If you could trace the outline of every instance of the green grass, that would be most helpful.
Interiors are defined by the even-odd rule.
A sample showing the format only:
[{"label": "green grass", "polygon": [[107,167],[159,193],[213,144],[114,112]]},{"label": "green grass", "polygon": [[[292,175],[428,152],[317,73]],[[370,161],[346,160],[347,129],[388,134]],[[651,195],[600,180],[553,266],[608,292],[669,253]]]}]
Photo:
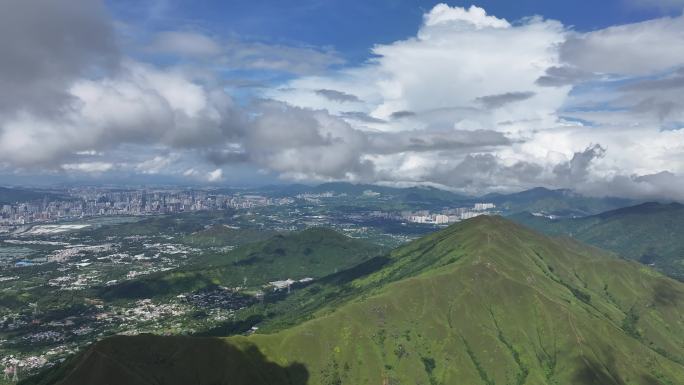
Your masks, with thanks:
[{"label": "green grass", "polygon": [[203,248],[212,247],[234,246],[263,241],[277,234],[276,232],[266,230],[245,228],[247,229],[229,227],[223,224],[218,224],[187,235],[182,238],[182,242],[191,246]]},{"label": "green grass", "polygon": [[[259,334],[211,340],[242,351],[259,352],[259,359],[249,362],[247,373],[254,367],[270,370],[297,367],[306,371],[305,384],[380,384],[387,382],[406,384],[526,384],[627,385],[684,384],[684,285],[633,262],[616,259],[613,255],[568,239],[551,239],[498,217],[477,217],[425,237],[347,271],[330,276],[280,301],[263,305],[273,315],[260,324]],[[181,339],[144,336],[103,340],[72,361],[28,384],[78,384],[87,383],[176,384],[193,383],[250,384],[239,372],[224,369],[245,361],[228,352],[206,349],[206,339]],[[226,376],[194,379],[170,377],[170,373],[204,373],[207,359],[213,363],[209,373]],[[628,330],[632,327],[639,331],[639,339]],[[585,293],[590,300],[576,294],[575,289]],[[146,380],[135,381],[143,372]]]},{"label": "green grass", "polygon": [[382,248],[364,241],[347,237],[332,230],[324,228],[312,228],[300,232],[276,235],[264,241],[245,245],[229,252],[209,254],[201,256],[190,266],[186,266],[176,270],[154,274],[138,279],[103,288],[99,292],[99,296],[108,300],[170,296],[214,285],[233,287],[246,285],[253,288],[259,288],[271,281],[288,279],[319,278],[351,267],[382,253]]},{"label": "green grass", "polygon": [[581,218],[552,220],[523,213],[513,216],[512,219],[538,231],[551,235],[561,235],[570,236],[582,241],[617,253],[623,257],[639,261],[645,264],[653,264],[655,268],[677,279],[684,280],[684,239],[681,235],[681,230],[684,226],[684,205],[674,203],[670,204],[647,203]]},{"label": "green grass", "polygon": [[200,232],[215,225],[230,223],[234,212],[233,210],[225,210],[223,211],[213,211],[191,212],[175,214],[162,215],[148,218],[132,223],[115,224],[100,227],[95,229],[82,231],[81,235],[92,237],[96,239],[111,237],[140,236],[164,236],[173,235],[188,236],[193,233]]}]

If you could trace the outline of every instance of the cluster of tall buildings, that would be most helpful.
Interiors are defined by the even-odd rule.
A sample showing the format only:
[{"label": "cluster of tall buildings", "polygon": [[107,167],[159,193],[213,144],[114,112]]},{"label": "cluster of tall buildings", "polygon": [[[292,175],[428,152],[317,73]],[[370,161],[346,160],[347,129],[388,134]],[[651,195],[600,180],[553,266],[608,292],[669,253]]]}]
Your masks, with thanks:
[{"label": "cluster of tall buildings", "polygon": [[388,219],[400,220],[414,223],[431,224],[439,225],[453,223],[463,220],[490,213],[490,211],[496,208],[496,205],[492,203],[476,203],[472,206],[468,207],[462,207],[445,209],[439,212],[432,212],[428,210],[408,211],[404,211],[400,213],[383,212],[377,211],[370,214],[375,217],[380,217]]},{"label": "cluster of tall buildings", "polygon": [[0,205],[0,225],[21,225],[40,222],[51,222],[60,220],[100,216],[125,215],[140,215],[174,213],[190,211],[213,210],[223,210],[229,208],[247,208],[270,205],[279,205],[293,203],[292,198],[271,198],[258,195],[227,194],[198,190],[111,190],[88,188],[68,190],[65,199],[53,200],[45,199],[37,201]]}]

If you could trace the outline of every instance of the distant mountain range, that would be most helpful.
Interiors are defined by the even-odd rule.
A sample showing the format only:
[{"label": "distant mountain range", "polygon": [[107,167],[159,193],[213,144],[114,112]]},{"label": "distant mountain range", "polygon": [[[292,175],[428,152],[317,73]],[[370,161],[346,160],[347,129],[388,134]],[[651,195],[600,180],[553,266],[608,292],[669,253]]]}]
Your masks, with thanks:
[{"label": "distant mountain range", "polygon": [[552,239],[500,217],[478,217],[455,225],[405,245],[384,256],[370,258],[353,267],[328,276],[267,307],[272,316],[255,335],[220,338],[142,336],[120,336],[103,340],[60,365],[22,384],[121,384],[134,385],[229,384],[234,385],[303,384],[484,384],[643,385],[684,384],[684,285],[634,262],[618,259],[613,255],[566,238]]},{"label": "distant mountain range", "polygon": [[579,240],[617,253],[622,256],[655,266],[658,270],[684,281],[684,238],[681,233],[684,228],[684,205],[677,203],[666,204],[650,202],[605,212],[581,218],[563,219],[552,219],[527,213],[523,213],[512,216],[511,219],[544,233],[551,235],[561,235],[570,236]]},{"label": "distant mountain range", "polygon": [[[636,204],[642,202],[628,199],[612,197],[588,197],[566,189],[553,190],[540,187],[520,192],[508,194],[489,194],[482,196],[470,196],[427,186],[409,187],[405,188],[365,184],[356,184],[344,182],[332,182],[313,186],[301,184],[263,186],[255,189],[219,189],[214,191],[233,194],[239,192],[261,194],[274,197],[294,196],[300,194],[319,194],[330,192],[339,195],[345,194],[350,202],[343,203],[350,209],[377,209],[400,210],[437,209],[458,206],[466,206],[481,202],[495,203],[500,211],[505,215],[523,212],[536,212],[563,217],[585,216]],[[40,200],[46,197],[50,200],[65,200],[69,197],[49,192],[27,189],[6,188],[0,187],[0,204]]]},{"label": "distant mountain range", "polygon": [[632,205],[640,202],[634,200],[612,197],[588,197],[566,189],[559,189],[553,190],[540,187],[515,193],[505,194],[495,193],[477,197],[459,194],[431,187],[417,187],[403,188],[363,184],[355,184],[340,182],[310,186],[301,184],[277,186],[267,186],[256,190],[263,193],[279,196],[291,196],[304,193],[315,194],[330,192],[337,194],[346,194],[353,197],[363,196],[369,192],[373,192],[410,206],[438,208],[462,205],[469,205],[479,202],[488,202],[495,203],[499,209],[508,214],[526,211],[531,212],[540,212],[551,215],[567,217],[592,215],[605,211]]},{"label": "distant mountain range", "polygon": [[540,187],[520,192],[509,194],[490,194],[479,198],[484,201],[490,201],[497,204],[498,208],[508,213],[527,212],[538,212],[562,217],[585,216],[635,204],[634,200],[612,197],[588,197],[566,189],[552,190]]},{"label": "distant mountain range", "polygon": [[36,190],[12,188],[0,187],[0,205],[5,204],[10,204],[18,202],[25,202],[41,200],[46,198],[51,201],[69,199],[61,194],[55,194],[55,193]]}]

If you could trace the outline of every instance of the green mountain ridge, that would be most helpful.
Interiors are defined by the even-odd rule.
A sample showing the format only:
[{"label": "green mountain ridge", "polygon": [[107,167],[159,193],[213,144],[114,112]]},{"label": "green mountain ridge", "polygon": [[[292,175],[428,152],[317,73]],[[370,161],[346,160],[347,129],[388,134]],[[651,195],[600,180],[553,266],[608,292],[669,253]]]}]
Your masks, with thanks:
[{"label": "green mountain ridge", "polygon": [[[617,259],[611,254],[569,239],[551,239],[500,217],[478,217],[452,226],[398,248],[374,264],[351,272],[340,272],[334,277],[301,290],[286,300],[293,312],[319,300],[294,326],[262,328],[270,334],[213,338],[143,336],[110,338],[97,343],[63,365],[23,383],[28,384],[191,384],[473,384],[668,385],[684,383],[684,285],[634,262]],[[333,286],[340,288],[337,297],[321,298],[321,293]]]},{"label": "green mountain ridge", "polygon": [[99,296],[109,300],[123,298],[147,298],[173,295],[214,285],[219,285],[233,287],[246,285],[259,287],[271,281],[287,279],[318,278],[355,265],[384,252],[383,248],[362,240],[351,238],[327,228],[311,228],[298,232],[274,235],[263,241],[247,244],[226,253],[218,253],[200,257],[189,266],[166,272],[155,273],[140,279],[124,282],[100,289]]},{"label": "green mountain ridge", "polygon": [[216,247],[240,245],[262,241],[274,236],[278,232],[260,229],[240,228],[234,228],[224,224],[217,224],[210,227],[192,233],[183,237],[182,242],[189,245],[199,247]]},{"label": "green mountain ridge", "polygon": [[497,204],[498,208],[508,212],[519,212],[523,211],[534,212],[540,212],[564,217],[592,215],[608,210],[616,209],[634,204],[636,202],[628,199],[613,197],[588,197],[567,189],[559,189],[553,190],[541,187],[531,189],[511,194],[492,194],[486,195],[481,199],[485,201],[490,201]]},{"label": "green mountain ridge", "polygon": [[543,233],[556,236],[570,236],[584,242],[615,252],[624,257],[652,265],[659,270],[677,279],[684,280],[684,240],[681,236],[681,230],[684,226],[684,205],[677,203],[666,204],[650,202],[622,208],[587,217],[567,219],[551,219],[526,213],[514,215],[511,219]]}]

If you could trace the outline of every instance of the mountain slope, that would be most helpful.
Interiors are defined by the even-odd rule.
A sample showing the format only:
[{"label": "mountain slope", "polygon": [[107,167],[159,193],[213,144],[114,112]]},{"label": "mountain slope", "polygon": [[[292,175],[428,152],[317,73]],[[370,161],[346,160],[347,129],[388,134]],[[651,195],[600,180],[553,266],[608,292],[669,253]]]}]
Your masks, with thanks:
[{"label": "mountain slope", "polygon": [[550,235],[567,235],[582,241],[617,253],[624,257],[651,264],[659,270],[680,280],[684,280],[684,239],[681,235],[681,230],[684,226],[684,205],[677,203],[666,204],[654,203],[646,203],[619,209],[592,216],[582,218],[553,220],[528,214],[520,214],[512,217],[513,220]]},{"label": "mountain slope", "polygon": [[552,190],[539,187],[520,192],[509,194],[490,194],[480,198],[484,201],[496,203],[497,207],[505,212],[514,213],[526,211],[529,212],[538,212],[560,216],[579,216],[592,215],[605,211],[627,206],[635,202],[627,199],[610,197],[601,198],[589,197],[576,193],[571,190],[564,189]]},{"label": "mountain slope", "polygon": [[[204,371],[204,339],[186,339],[169,349],[169,338],[148,336],[120,337],[100,342],[64,366],[26,383],[63,384],[101,383],[116,384],[181,384],[186,372],[198,373],[196,383],[237,384],[496,384],[647,385],[684,383],[684,285],[633,262],[619,260],[604,252],[566,239],[554,240],[498,217],[476,217],[396,249],[374,268],[330,280],[300,291],[287,302],[304,305],[326,289],[326,284],[339,286],[344,300],[329,299],[310,311],[306,321],[273,333],[221,338],[226,350],[240,350],[241,359],[229,354],[205,352],[215,364],[215,370]],[[294,366],[297,373],[279,381],[264,377],[254,382],[228,377],[224,368],[239,363],[246,356],[246,367],[289,373]],[[195,349],[196,355],[177,353]],[[136,373],[146,373],[142,381]],[[134,355],[129,346],[137,347]]]},{"label": "mountain slope", "polygon": [[208,228],[197,231],[183,237],[182,242],[189,245],[197,247],[216,247],[242,245],[256,242],[263,241],[277,234],[277,232],[263,229],[236,228],[223,224],[217,224]]},{"label": "mountain slope", "polygon": [[109,300],[121,298],[148,298],[158,296],[168,296],[199,289],[211,285],[220,285],[232,287],[246,285],[259,288],[271,281],[289,279],[301,279],[307,277],[318,278],[353,266],[383,252],[381,247],[361,240],[347,237],[333,230],[325,228],[311,228],[300,232],[276,235],[264,241],[248,244],[226,253],[220,253],[200,257],[193,265],[166,272],[157,273],[135,280],[128,281],[101,289],[99,296]]}]

